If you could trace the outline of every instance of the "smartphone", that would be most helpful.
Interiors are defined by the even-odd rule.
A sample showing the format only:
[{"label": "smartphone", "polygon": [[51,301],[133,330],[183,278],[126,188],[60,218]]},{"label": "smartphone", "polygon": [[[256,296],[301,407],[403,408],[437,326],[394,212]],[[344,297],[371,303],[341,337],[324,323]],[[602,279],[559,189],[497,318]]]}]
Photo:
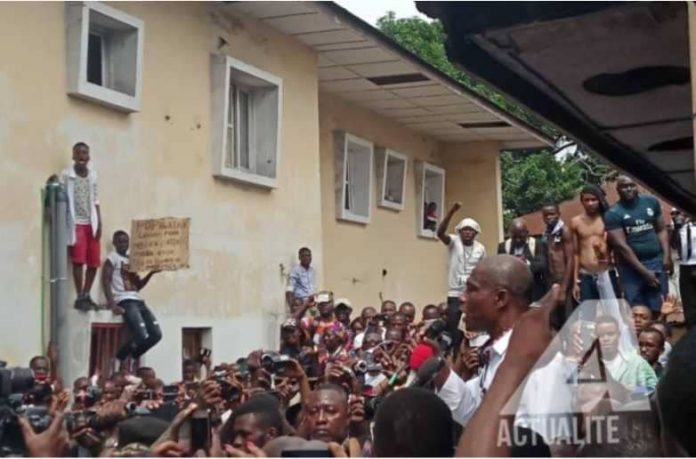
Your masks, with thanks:
[{"label": "smartphone", "polygon": [[190,453],[192,457],[197,451],[202,450],[208,453],[210,449],[212,437],[210,413],[206,410],[196,410],[192,415],[189,422],[190,426]]},{"label": "smartphone", "polygon": [[280,457],[325,457],[329,458],[333,456],[328,448],[327,449],[305,450],[283,450]]}]

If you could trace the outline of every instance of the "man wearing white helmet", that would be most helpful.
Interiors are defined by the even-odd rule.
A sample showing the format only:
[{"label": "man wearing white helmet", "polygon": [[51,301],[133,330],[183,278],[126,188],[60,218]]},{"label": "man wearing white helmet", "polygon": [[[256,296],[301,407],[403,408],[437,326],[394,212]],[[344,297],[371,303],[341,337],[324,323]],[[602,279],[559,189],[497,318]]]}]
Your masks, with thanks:
[{"label": "man wearing white helmet", "polygon": [[438,227],[437,236],[449,248],[449,266],[447,312],[447,328],[453,339],[453,349],[457,354],[462,337],[458,327],[461,319],[460,298],[465,289],[467,279],[476,266],[486,255],[485,247],[475,239],[481,230],[478,223],[470,218],[463,218],[455,228],[456,234],[447,234],[446,232],[452,217],[462,206],[460,202],[455,202],[450,209]]}]

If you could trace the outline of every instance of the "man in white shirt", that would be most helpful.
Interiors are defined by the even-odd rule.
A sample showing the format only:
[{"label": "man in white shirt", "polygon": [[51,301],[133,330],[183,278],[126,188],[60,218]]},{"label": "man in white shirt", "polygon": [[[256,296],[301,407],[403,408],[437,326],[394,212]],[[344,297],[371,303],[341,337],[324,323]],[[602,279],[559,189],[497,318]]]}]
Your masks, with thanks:
[{"label": "man in white shirt", "polygon": [[495,255],[482,260],[468,278],[462,298],[467,330],[486,332],[491,338],[481,349],[481,370],[479,375],[464,383],[454,372],[446,373],[450,369],[443,370],[435,384],[438,395],[448,404],[456,421],[465,426],[478,408],[491,385],[498,369],[505,356],[513,327],[522,314],[529,309],[529,296],[532,286],[532,274],[526,264],[513,256],[505,255]]},{"label": "man in white shirt", "polygon": [[687,327],[690,328],[696,323],[696,225],[692,220],[688,220],[680,227],[678,240],[680,257],[679,278],[679,288]]},{"label": "man in white shirt", "polygon": [[437,236],[449,248],[449,266],[447,312],[447,329],[453,339],[452,347],[457,354],[459,346],[462,339],[462,334],[458,327],[461,319],[460,298],[466,288],[466,282],[476,266],[486,255],[485,247],[475,239],[481,231],[479,224],[471,218],[464,218],[455,228],[456,234],[446,234],[447,229],[453,216],[462,206],[460,202],[455,202],[438,227]]},{"label": "man in white shirt", "polygon": [[114,314],[123,316],[123,320],[131,332],[132,339],[121,347],[117,353],[116,358],[120,362],[119,370],[125,369],[126,361],[130,356],[132,362],[138,359],[161,340],[162,336],[161,330],[157,320],[151,311],[146,305],[139,293],[148,283],[157,270],[149,272],[144,278],[140,278],[136,273],[131,271],[128,254],[129,244],[129,235],[123,231],[116,231],[113,236],[113,243],[115,250],[108,257],[104,264],[102,271],[102,285],[108,305]]},{"label": "man in white shirt", "polygon": [[513,327],[521,315],[529,309],[529,300],[533,279],[530,269],[524,262],[513,256],[507,255],[495,255],[483,259],[468,278],[462,300],[467,330],[486,332],[490,337],[488,343],[481,347],[480,374],[465,382],[478,406],[488,390],[499,367],[505,356]]}]

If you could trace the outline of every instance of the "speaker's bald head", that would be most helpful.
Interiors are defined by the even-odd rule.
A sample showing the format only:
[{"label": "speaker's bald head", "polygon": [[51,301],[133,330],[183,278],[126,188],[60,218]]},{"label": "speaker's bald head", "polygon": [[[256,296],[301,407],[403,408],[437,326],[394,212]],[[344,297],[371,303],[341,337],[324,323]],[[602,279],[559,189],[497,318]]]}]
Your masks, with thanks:
[{"label": "speaker's bald head", "polygon": [[487,257],[480,261],[475,269],[478,273],[477,278],[495,287],[507,290],[513,299],[527,303],[530,301],[533,278],[531,271],[526,264],[516,257],[508,255],[495,255]]}]

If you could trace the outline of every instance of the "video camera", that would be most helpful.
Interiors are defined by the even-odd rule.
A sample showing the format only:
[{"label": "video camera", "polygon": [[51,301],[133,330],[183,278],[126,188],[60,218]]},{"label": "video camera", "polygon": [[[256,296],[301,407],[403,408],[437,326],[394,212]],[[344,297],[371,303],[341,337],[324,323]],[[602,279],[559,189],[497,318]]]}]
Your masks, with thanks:
[{"label": "video camera", "polygon": [[435,319],[430,325],[425,332],[426,337],[436,342],[444,353],[448,352],[452,345],[453,339],[451,335],[447,330],[447,323],[441,319]]},{"label": "video camera", "polygon": [[383,370],[383,366],[375,360],[373,352],[369,351],[365,353],[364,358],[359,360],[355,363],[353,367],[353,371],[358,375],[363,375],[369,372],[380,372]]},{"label": "video camera", "polygon": [[28,368],[7,368],[6,362],[0,360],[0,457],[25,455],[25,443],[16,418],[20,415],[26,416],[34,431],[38,433],[46,430],[50,424],[51,418],[46,407],[39,407],[25,404],[26,394],[31,392],[35,387],[34,372]]},{"label": "video camera", "polygon": [[275,352],[267,352],[262,355],[260,361],[262,367],[271,374],[275,374],[282,373],[285,368],[292,363],[292,359],[288,356]]}]

